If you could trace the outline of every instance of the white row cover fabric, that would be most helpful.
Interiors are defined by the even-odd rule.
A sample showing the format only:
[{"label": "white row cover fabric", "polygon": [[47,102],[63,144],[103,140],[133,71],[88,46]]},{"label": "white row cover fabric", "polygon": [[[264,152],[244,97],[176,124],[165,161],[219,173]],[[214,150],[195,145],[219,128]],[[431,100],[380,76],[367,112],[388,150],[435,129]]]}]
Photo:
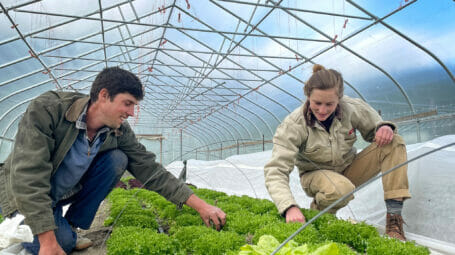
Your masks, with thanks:
[{"label": "white row cover fabric", "polygon": [[[410,163],[408,169],[408,174],[412,198],[404,202],[403,216],[406,223],[404,227],[408,239],[412,240],[431,249],[433,254],[455,254],[455,203],[453,199],[455,192],[455,187],[453,183],[455,179],[455,146],[451,146]],[[224,192],[231,195],[246,195],[257,198],[271,199],[264,184],[263,167],[271,157],[271,151],[233,156],[223,160],[210,161],[188,160],[187,167],[187,183],[193,184],[199,188],[206,188]],[[364,221],[377,227],[380,232],[384,232],[386,209],[383,196],[382,181],[379,179],[355,193],[355,199],[346,207],[337,212],[337,217],[345,219],[349,218],[358,221]],[[407,145],[408,160],[443,145],[455,142],[455,134],[438,138],[424,143]],[[309,208],[312,199],[306,196],[299,183],[298,172],[295,168],[290,177],[290,186],[297,203],[304,208]],[[167,169],[178,177],[184,165],[180,160],[167,165]]]},{"label": "white row cover fabric", "polygon": [[11,218],[6,218],[0,225],[0,255],[11,255],[15,254],[20,255],[25,255],[29,254],[25,251],[20,243],[23,242],[33,242],[33,235],[31,230],[28,225],[21,225],[24,219],[24,215],[17,214]]}]

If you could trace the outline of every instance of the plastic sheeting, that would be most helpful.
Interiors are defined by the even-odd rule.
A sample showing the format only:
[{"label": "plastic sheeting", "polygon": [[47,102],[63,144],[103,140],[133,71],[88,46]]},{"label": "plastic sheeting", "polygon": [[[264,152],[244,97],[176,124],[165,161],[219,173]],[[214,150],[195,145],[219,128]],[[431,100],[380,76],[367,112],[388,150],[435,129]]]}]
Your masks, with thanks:
[{"label": "plastic sheeting", "polygon": [[[412,199],[405,201],[403,211],[403,216],[406,223],[404,227],[408,238],[430,248],[433,254],[455,254],[455,204],[453,197],[455,190],[453,183],[455,179],[455,145],[436,152],[410,163],[408,169],[408,175]],[[224,160],[210,161],[188,160],[187,167],[187,182],[195,185],[199,188],[207,188],[224,192],[231,195],[247,195],[253,197],[271,199],[264,185],[263,167],[271,157],[271,151],[233,156]],[[359,221],[364,221],[377,227],[380,232],[384,232],[386,208],[383,199],[382,181],[379,179],[355,193],[355,199],[342,209],[337,212],[337,217]],[[407,146],[408,160],[436,148],[455,142],[455,135],[450,135],[437,138],[427,142]],[[308,208],[312,199],[306,196],[299,183],[298,172],[295,168],[290,177],[290,187],[297,202],[301,207]],[[177,177],[183,167],[183,163],[180,161],[169,164],[167,169]]]},{"label": "plastic sheeting", "polygon": [[32,232],[29,226],[25,225],[21,225],[24,219],[24,215],[17,214],[11,218],[6,218],[0,225],[0,255],[11,255],[15,254],[20,255],[29,255],[22,246],[20,242],[33,242],[33,237]]}]

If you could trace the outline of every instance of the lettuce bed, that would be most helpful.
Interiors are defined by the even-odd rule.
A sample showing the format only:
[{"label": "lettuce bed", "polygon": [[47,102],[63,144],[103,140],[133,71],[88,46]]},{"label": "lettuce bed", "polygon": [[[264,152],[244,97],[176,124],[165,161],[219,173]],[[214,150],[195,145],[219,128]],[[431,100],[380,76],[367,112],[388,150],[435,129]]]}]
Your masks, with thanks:
[{"label": "lettuce bed", "polygon": [[[269,254],[271,249],[277,248],[269,245],[265,248],[260,245],[275,243],[279,244],[299,228],[301,224],[286,224],[284,220],[278,213],[273,203],[263,199],[256,199],[245,196],[229,196],[224,193],[205,189],[193,189],[196,195],[213,205],[217,206],[227,213],[227,222],[222,231],[218,232],[212,228],[205,227],[197,212],[186,206],[180,209],[156,193],[142,189],[126,189],[115,188],[108,197],[111,204],[110,216],[105,220],[105,225],[115,225],[110,238],[107,243],[107,250],[109,255],[129,254],[231,254]],[[341,220],[330,214],[325,214],[310,225],[295,237],[279,254],[379,254],[383,255],[412,254],[430,254],[428,249],[417,245],[413,242],[402,242],[379,235],[375,228],[364,223],[352,224],[347,221]],[[308,221],[319,212],[313,210],[301,209]]]}]

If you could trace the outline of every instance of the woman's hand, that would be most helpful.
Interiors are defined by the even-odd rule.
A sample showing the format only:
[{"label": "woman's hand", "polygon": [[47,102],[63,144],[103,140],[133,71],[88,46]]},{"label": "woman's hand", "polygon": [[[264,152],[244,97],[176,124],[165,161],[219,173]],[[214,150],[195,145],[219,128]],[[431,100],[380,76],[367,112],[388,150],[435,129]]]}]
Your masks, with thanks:
[{"label": "woman's hand", "polygon": [[375,142],[377,143],[378,147],[384,146],[390,143],[393,139],[394,134],[392,129],[391,127],[387,125],[382,125],[377,131],[375,137]]},{"label": "woman's hand", "polygon": [[306,221],[305,217],[304,216],[298,207],[294,206],[291,206],[286,212],[286,223],[293,222],[298,222],[305,223]]}]

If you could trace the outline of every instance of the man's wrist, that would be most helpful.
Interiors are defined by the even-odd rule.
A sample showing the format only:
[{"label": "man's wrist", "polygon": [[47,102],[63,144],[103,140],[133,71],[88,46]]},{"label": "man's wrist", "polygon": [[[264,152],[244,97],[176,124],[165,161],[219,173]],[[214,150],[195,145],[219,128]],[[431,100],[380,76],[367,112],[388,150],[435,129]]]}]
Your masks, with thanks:
[{"label": "man's wrist", "polygon": [[53,230],[49,230],[51,231],[48,231],[38,234],[38,238],[41,245],[43,245],[57,242],[55,234]]}]

